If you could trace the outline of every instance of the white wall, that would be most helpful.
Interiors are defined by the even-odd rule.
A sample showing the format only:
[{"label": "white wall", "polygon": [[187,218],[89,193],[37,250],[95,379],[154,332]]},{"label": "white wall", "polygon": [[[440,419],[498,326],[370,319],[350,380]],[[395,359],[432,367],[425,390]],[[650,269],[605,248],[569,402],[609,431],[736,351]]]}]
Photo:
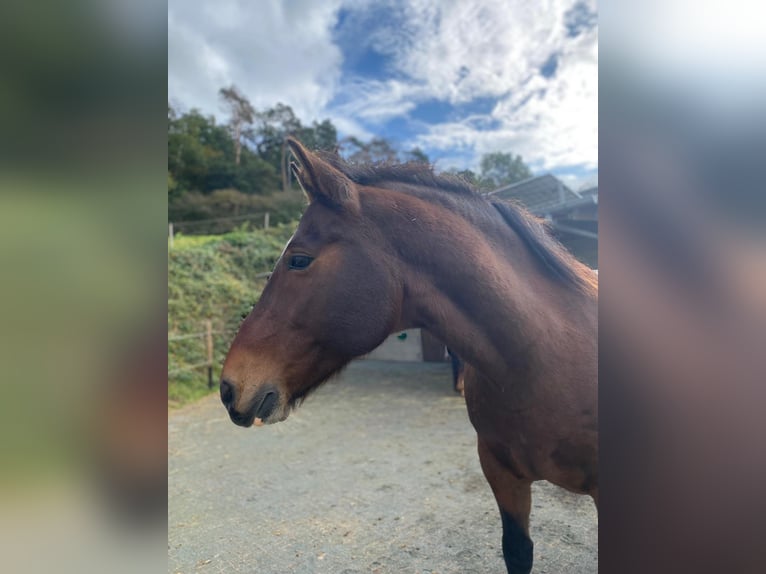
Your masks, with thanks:
[{"label": "white wall", "polygon": [[[395,333],[390,336],[378,347],[365,357],[370,359],[381,360],[417,362],[423,360],[421,334],[419,329],[413,329]],[[400,340],[399,336],[403,333],[406,334],[406,338]]]}]

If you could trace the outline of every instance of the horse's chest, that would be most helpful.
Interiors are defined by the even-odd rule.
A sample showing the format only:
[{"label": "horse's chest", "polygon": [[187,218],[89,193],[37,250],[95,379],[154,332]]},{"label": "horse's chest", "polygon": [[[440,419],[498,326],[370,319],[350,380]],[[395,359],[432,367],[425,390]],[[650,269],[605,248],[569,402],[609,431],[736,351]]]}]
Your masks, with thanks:
[{"label": "horse's chest", "polygon": [[[561,451],[562,437],[559,429],[556,424],[544,425],[533,413],[512,412],[500,413],[497,409],[489,407],[483,409],[479,407],[470,417],[479,438],[493,453],[496,459],[518,479],[531,481],[545,479],[558,483],[557,477],[560,473],[560,465],[555,454]],[[579,470],[582,460],[571,460],[575,468]]]},{"label": "horse's chest", "polygon": [[488,447],[499,462],[519,479],[533,480],[545,479],[575,492],[588,492],[597,482],[597,432],[592,415],[578,417],[559,403],[552,405],[543,397],[521,397],[517,400],[515,395],[485,381],[470,381],[467,377],[465,387],[466,401],[469,417],[482,443]]},{"label": "horse's chest", "polygon": [[556,427],[540,406],[533,403],[525,405],[520,404],[510,392],[506,393],[500,388],[487,389],[487,385],[482,381],[483,388],[470,387],[466,379],[466,403],[470,420],[480,438],[485,444],[490,445],[496,457],[519,478],[535,480],[546,474],[550,459],[549,455],[559,440]]},{"label": "horse's chest", "polygon": [[525,444],[527,440],[526,434],[534,418],[536,407],[533,402],[512,388],[494,384],[487,379],[480,379],[478,375],[471,376],[467,373],[465,379],[465,398],[470,420],[477,432],[485,436],[490,436],[500,434],[507,437],[513,436],[520,443]]}]

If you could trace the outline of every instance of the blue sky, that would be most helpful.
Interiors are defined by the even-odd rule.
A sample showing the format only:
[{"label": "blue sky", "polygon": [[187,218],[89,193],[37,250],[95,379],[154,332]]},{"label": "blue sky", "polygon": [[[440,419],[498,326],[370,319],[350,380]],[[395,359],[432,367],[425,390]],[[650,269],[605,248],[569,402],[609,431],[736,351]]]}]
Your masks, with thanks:
[{"label": "blue sky", "polygon": [[327,0],[319,3],[308,0],[170,0],[168,24],[169,57],[168,86],[170,100],[186,109],[195,107],[224,119],[216,91],[234,82],[259,109],[282,102],[291,106],[304,123],[330,118],[343,135],[386,137],[401,149],[422,148],[439,168],[477,168],[481,155],[496,151],[519,153],[536,173],[553,172],[575,188],[597,178],[598,31],[596,1],[448,0]]}]

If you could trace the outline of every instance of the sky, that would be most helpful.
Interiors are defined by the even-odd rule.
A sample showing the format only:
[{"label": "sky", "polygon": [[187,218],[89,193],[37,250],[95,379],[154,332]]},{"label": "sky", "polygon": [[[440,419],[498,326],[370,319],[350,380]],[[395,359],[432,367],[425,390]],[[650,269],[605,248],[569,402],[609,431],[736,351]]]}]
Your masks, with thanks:
[{"label": "sky", "polygon": [[403,151],[419,146],[439,169],[477,169],[483,153],[508,152],[521,155],[534,173],[554,173],[575,190],[598,179],[598,22],[596,0],[375,0],[168,0],[168,100],[186,110],[195,108],[226,121],[217,90],[234,83],[259,110],[281,103],[290,105],[304,124],[329,118],[342,136],[352,135],[365,140],[383,136]]}]

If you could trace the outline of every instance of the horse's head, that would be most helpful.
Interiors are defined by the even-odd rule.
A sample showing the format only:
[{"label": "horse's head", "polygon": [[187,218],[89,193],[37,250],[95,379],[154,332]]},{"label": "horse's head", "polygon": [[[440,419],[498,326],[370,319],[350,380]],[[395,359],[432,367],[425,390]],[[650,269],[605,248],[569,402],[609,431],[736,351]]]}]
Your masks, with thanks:
[{"label": "horse's head", "polygon": [[222,373],[221,396],[233,422],[242,426],[283,421],[299,400],[356,357],[372,351],[395,328],[402,296],[385,243],[376,226],[365,217],[358,186],[338,170],[291,139],[289,143],[301,165],[292,167],[310,202],[294,235],[285,248],[258,302],[243,323],[229,350]]}]

